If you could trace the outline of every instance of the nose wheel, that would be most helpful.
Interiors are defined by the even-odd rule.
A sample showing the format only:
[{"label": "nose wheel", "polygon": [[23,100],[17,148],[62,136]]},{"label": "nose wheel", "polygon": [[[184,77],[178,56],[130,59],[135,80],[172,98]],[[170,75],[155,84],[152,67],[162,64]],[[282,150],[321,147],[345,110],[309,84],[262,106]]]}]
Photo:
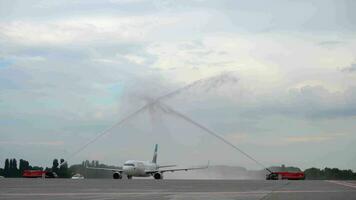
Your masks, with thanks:
[{"label": "nose wheel", "polygon": [[129,179],[132,179],[132,176],[131,175],[127,175],[128,180]]}]

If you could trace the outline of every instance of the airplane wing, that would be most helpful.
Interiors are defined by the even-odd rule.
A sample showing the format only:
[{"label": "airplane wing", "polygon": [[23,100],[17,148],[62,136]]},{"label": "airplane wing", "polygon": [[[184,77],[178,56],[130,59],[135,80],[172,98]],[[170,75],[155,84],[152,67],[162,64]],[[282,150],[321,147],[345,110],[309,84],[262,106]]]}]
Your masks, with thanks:
[{"label": "airplane wing", "polygon": [[85,167],[88,169],[104,170],[108,171],[119,172],[120,172],[120,173],[124,171],[122,169],[114,168],[103,168],[89,167]]},{"label": "airplane wing", "polygon": [[161,173],[168,172],[183,171],[193,170],[204,169],[208,168],[208,166],[203,166],[205,167],[199,167],[183,168],[175,168],[171,169],[157,170],[153,170],[145,171],[147,175],[148,174]]},{"label": "airplane wing", "polygon": [[174,167],[178,165],[159,165],[158,168],[161,168]]}]

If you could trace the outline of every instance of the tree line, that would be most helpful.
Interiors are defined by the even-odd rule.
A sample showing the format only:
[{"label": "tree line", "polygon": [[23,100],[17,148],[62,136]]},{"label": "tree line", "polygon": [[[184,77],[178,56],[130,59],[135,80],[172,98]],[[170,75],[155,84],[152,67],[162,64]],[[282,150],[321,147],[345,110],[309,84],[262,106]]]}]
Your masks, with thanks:
[{"label": "tree line", "polygon": [[313,180],[356,180],[356,173],[349,169],[347,170],[341,170],[337,168],[327,168],[327,167],[323,169],[313,168],[306,169],[304,172],[306,177],[306,179]]},{"label": "tree line", "polygon": [[[96,160],[90,161],[88,160],[84,161],[80,164],[76,164],[69,167],[67,163],[64,159],[54,159],[51,167],[45,167],[45,171],[50,173],[54,173],[60,178],[69,178],[75,174],[78,173],[82,175],[87,178],[108,178],[112,177],[112,172],[110,171],[99,170],[87,169],[87,167],[111,168],[119,168],[115,166],[111,166],[99,163],[100,162]],[[4,164],[4,168],[0,168],[0,176],[11,178],[22,177],[25,170],[43,170],[42,167],[35,166],[31,166],[29,162],[25,160],[20,159],[18,164],[17,160],[13,158],[14,159],[6,159]]]},{"label": "tree line", "polygon": [[36,166],[31,166],[28,161],[21,159],[19,161],[19,165],[18,167],[17,160],[13,158],[14,159],[6,159],[4,164],[4,168],[2,170],[0,167],[0,175],[6,177],[21,177],[25,169],[26,170],[42,170],[43,168]]},{"label": "tree line", "polygon": [[47,167],[45,170],[45,171],[50,172],[54,172],[58,177],[63,178],[69,178],[71,177],[71,173],[68,168],[68,163],[63,159],[57,160],[59,159],[54,159],[52,163],[52,167],[50,168]]},{"label": "tree line", "polygon": [[[31,166],[28,161],[21,159],[19,160],[19,164],[18,166],[17,161],[14,157],[13,159],[6,159],[4,165],[4,169],[0,168],[0,176],[8,177],[11,178],[22,177],[23,174],[25,170],[43,170],[43,168],[41,167],[35,166]],[[65,178],[69,178],[71,174],[68,170],[68,166],[65,162],[63,165],[59,166],[59,164],[58,159],[53,159],[53,164],[51,168],[46,167],[45,171],[50,172],[54,172],[59,176],[57,177]],[[64,161],[64,159],[60,159],[60,160],[61,165]]]}]

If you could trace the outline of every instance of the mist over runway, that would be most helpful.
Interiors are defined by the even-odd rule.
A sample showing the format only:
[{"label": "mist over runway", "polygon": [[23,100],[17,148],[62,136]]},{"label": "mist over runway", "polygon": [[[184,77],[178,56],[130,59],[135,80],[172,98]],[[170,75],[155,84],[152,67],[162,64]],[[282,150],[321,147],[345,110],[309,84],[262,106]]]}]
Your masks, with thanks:
[{"label": "mist over runway", "polygon": [[159,200],[182,199],[211,199],[258,200],[262,199],[266,200],[270,199],[317,200],[339,199],[346,200],[353,200],[356,194],[356,181],[276,181],[254,180],[159,180],[159,181],[148,179],[124,180],[119,181],[115,180],[93,179],[76,180],[64,179],[0,179],[0,199],[37,199],[87,199],[155,199]]}]

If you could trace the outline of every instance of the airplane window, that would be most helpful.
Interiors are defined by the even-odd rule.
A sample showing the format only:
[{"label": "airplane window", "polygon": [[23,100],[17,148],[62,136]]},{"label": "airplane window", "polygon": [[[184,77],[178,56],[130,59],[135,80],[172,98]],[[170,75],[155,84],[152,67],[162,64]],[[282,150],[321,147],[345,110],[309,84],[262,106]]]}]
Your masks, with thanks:
[{"label": "airplane window", "polygon": [[124,166],[135,166],[135,165],[131,163],[126,163],[128,164],[124,164]]}]

